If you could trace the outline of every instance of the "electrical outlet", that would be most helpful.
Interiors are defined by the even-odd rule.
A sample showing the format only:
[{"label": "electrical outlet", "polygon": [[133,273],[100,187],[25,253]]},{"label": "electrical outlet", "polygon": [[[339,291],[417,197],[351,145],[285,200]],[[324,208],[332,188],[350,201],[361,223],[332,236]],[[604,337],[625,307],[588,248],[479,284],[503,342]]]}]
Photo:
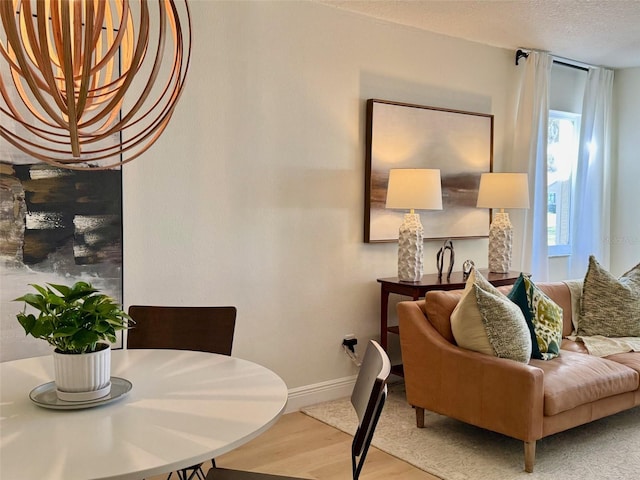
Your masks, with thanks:
[{"label": "electrical outlet", "polygon": [[348,334],[344,336],[343,340],[342,345],[350,350],[350,351],[355,353],[355,345],[357,345],[357,339],[355,335],[353,334]]}]

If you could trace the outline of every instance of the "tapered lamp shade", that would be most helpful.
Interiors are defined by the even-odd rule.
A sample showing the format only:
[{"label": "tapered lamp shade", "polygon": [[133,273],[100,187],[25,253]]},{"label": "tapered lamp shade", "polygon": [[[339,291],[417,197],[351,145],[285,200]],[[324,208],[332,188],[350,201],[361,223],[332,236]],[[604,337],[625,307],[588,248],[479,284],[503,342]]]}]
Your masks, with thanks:
[{"label": "tapered lamp shade", "polygon": [[481,177],[477,205],[478,208],[499,208],[503,209],[514,208],[529,208],[528,177],[527,173],[483,173]]},{"label": "tapered lamp shade", "polygon": [[440,170],[434,169],[392,169],[389,173],[389,180],[386,201],[386,208],[391,209],[404,209],[408,210],[413,209],[442,209],[442,200]]},{"label": "tapered lamp shade", "polygon": [[386,202],[386,208],[393,209],[411,210],[404,215],[404,220],[399,229],[398,250],[398,277],[400,281],[415,282],[421,279],[423,272],[423,245],[424,231],[419,215],[413,211],[417,209],[442,209],[442,200],[440,170],[434,169],[392,169],[389,173],[389,179]]},{"label": "tapered lamp shade", "polygon": [[489,271],[496,273],[507,273],[511,268],[513,228],[508,213],[503,212],[505,208],[529,208],[529,200],[528,177],[526,173],[484,173],[481,177],[477,204],[477,208],[501,208],[500,213],[494,212],[489,234]]}]

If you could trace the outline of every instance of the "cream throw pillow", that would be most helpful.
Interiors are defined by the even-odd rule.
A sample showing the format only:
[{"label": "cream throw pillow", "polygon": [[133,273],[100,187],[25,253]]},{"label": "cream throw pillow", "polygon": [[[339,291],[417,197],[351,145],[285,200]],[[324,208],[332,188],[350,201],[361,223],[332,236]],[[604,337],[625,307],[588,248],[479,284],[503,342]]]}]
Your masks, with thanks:
[{"label": "cream throw pillow", "polygon": [[452,332],[457,343],[460,347],[486,354],[518,361],[527,364],[531,356],[532,348],[530,333],[523,314],[520,308],[494,287],[478,272],[474,268],[468,279],[461,299],[451,315],[451,322]]},{"label": "cream throw pillow", "polygon": [[474,268],[468,277],[462,297],[451,314],[451,329],[456,342],[460,347],[489,355],[495,356],[496,354],[488,339],[475,294],[475,285],[476,273]]}]

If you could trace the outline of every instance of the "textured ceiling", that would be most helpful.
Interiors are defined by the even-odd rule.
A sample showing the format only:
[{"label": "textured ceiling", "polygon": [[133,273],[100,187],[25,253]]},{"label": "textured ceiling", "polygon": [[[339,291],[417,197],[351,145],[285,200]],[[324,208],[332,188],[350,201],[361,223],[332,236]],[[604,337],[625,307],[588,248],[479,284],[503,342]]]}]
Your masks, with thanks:
[{"label": "textured ceiling", "polygon": [[387,21],[494,46],[513,49],[521,47],[548,51],[557,56],[589,64],[617,68],[640,67],[640,0],[316,0],[322,3],[346,10],[363,14]]}]

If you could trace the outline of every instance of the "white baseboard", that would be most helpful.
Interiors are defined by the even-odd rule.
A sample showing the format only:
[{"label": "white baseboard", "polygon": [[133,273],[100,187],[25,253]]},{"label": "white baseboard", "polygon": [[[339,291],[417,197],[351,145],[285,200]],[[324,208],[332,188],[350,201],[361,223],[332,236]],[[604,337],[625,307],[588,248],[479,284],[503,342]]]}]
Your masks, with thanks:
[{"label": "white baseboard", "polygon": [[357,376],[353,376],[347,377],[295,388],[289,390],[288,395],[288,402],[284,413],[289,413],[297,411],[307,406],[344,397],[351,395]]}]

